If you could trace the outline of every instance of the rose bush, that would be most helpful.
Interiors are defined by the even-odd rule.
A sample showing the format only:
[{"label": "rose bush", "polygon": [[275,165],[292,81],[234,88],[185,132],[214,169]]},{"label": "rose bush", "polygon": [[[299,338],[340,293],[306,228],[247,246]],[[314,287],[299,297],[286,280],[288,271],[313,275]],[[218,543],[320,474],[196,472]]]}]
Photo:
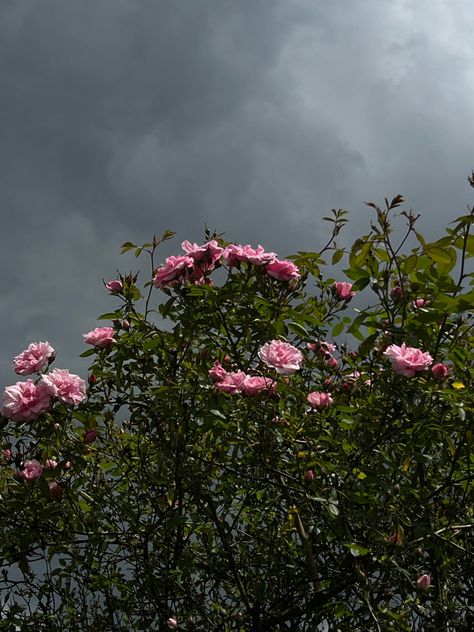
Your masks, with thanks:
[{"label": "rose bush", "polygon": [[[151,269],[140,288],[137,275],[120,276],[121,287],[107,296],[116,306],[99,318],[110,324],[86,333],[83,357],[91,359],[86,388],[66,370],[48,370],[54,356],[35,355],[17,364],[39,376],[4,388],[1,476],[0,587],[5,629],[152,630],[243,631],[472,630],[473,472],[473,273],[467,269],[474,250],[470,229],[474,214],[459,217],[438,241],[427,243],[409,211],[400,212],[399,196],[381,208],[372,204],[375,215],[371,230],[346,250],[335,242],[346,220],[344,211],[333,211],[333,237],[319,252],[301,252],[285,260],[259,246],[230,244],[209,233],[203,245],[184,240],[181,253],[155,266],[160,239],[138,246],[127,241],[122,250],[149,257]],[[328,254],[332,265],[344,264],[336,282],[323,273]],[[402,236],[391,227],[396,217],[407,223]],[[413,306],[421,295],[427,299],[423,306]]]}]

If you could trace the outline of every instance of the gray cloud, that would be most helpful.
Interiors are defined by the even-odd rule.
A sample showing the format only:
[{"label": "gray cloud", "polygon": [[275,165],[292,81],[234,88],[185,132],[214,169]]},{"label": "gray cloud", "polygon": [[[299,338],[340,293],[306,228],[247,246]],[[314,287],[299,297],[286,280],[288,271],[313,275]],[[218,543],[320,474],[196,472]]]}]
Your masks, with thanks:
[{"label": "gray cloud", "polygon": [[225,232],[228,239],[262,244],[285,255],[297,249],[317,248],[328,234],[321,217],[332,207],[347,207],[353,215],[352,235],[365,228],[370,214],[361,201],[403,192],[412,208],[426,212],[423,228],[433,237],[450,218],[463,212],[469,199],[464,177],[472,165],[474,132],[473,17],[467,0],[315,2],[308,0],[246,0],[230,4],[214,0],[186,1],[74,0],[7,0],[0,5],[0,134],[0,202],[2,211],[1,286],[0,312],[4,326],[0,367],[2,383],[11,382],[10,361],[30,340],[47,339],[61,352],[56,364],[83,371],[86,365],[75,358],[82,349],[81,333],[95,326],[94,317],[112,306],[100,280],[114,275],[116,266],[128,269],[136,262],[118,258],[119,244],[128,239],[142,241],[168,227],[178,231],[178,239],[162,255],[176,251],[181,239],[201,240],[205,224]]}]

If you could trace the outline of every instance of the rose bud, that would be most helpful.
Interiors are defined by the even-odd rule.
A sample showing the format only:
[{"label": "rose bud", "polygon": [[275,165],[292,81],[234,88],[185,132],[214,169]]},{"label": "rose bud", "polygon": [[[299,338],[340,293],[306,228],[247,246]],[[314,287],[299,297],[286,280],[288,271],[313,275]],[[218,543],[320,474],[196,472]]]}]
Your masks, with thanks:
[{"label": "rose bud", "polygon": [[313,470],[312,469],[308,469],[305,473],[304,476],[306,481],[310,481],[314,480],[315,476],[315,474]]},{"label": "rose bud", "polygon": [[61,500],[65,490],[64,486],[59,483],[56,481],[51,481],[48,486],[49,488],[50,495],[53,500],[57,501]]},{"label": "rose bud", "polygon": [[97,430],[96,430],[92,428],[87,430],[86,430],[83,436],[83,439],[84,443],[88,444],[92,443],[96,441],[98,435]]},{"label": "rose bud", "polygon": [[431,578],[429,574],[424,574],[419,577],[418,578],[416,584],[417,589],[423,591],[427,591],[430,589],[431,583]]},{"label": "rose bud", "polygon": [[445,380],[449,373],[449,367],[446,365],[442,363],[436,363],[431,369],[432,374],[435,379],[441,381]]}]

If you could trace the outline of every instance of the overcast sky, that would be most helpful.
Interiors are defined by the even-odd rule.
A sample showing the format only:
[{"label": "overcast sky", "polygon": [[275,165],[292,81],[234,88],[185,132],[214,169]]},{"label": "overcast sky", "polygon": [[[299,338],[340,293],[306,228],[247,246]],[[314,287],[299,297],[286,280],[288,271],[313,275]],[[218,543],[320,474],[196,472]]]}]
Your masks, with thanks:
[{"label": "overcast sky", "polygon": [[181,240],[202,241],[205,224],[224,232],[227,240],[262,245],[285,256],[299,249],[318,249],[328,232],[322,218],[333,206],[351,211],[353,237],[365,230],[370,214],[362,202],[403,193],[410,208],[423,213],[421,229],[433,238],[472,201],[465,177],[474,166],[474,14],[472,0],[41,0],[0,0],[0,239],[1,385],[15,381],[10,360],[32,341],[47,340],[57,349],[56,366],[85,374],[87,363],[76,358],[84,348],[81,334],[96,326],[95,316],[114,307],[117,301],[103,290],[102,279],[138,266],[131,256],[120,256],[120,244],[127,240],[141,242],[169,227],[179,233],[162,257],[178,252]]}]

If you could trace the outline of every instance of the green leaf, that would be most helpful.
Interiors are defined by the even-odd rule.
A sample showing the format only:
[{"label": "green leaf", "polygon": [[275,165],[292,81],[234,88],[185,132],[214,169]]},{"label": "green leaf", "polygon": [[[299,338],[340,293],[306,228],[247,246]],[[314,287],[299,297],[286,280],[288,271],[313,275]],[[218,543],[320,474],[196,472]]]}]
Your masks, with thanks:
[{"label": "green leaf", "polygon": [[298,323],[294,322],[290,322],[287,324],[287,328],[294,333],[304,340],[308,340],[310,338],[310,334],[308,332],[303,326]]}]

